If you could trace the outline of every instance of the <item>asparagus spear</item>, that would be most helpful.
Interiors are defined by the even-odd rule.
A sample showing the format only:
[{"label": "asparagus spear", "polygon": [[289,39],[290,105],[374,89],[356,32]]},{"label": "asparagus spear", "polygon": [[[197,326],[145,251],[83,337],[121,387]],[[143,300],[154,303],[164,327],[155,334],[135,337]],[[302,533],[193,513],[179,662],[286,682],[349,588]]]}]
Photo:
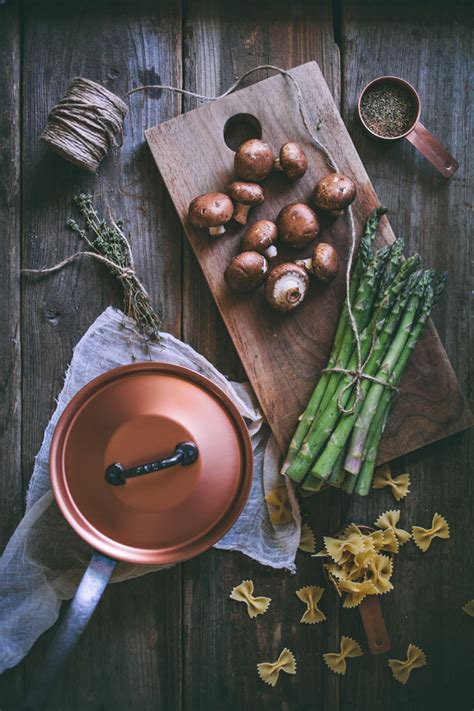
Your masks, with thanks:
[{"label": "asparagus spear", "polygon": [[[356,298],[363,273],[372,256],[372,247],[380,219],[388,210],[381,206],[372,211],[367,221],[363,237],[360,242],[358,254],[350,284],[349,298],[351,305]],[[303,414],[293,437],[290,443],[288,452],[282,468],[282,474],[286,473],[292,460],[297,453],[313,421],[329,381],[330,373],[323,373],[320,378]],[[340,351],[347,338],[348,311],[346,298],[338,324],[331,355],[327,367],[333,367],[338,359]]]},{"label": "asparagus spear", "polygon": [[[377,377],[385,380],[390,377],[397,362],[409,337],[426,284],[427,277],[426,272],[420,282],[421,286],[414,295],[410,297],[406,308],[397,331],[378,370],[374,368],[380,360],[380,355],[385,352],[385,347],[376,346],[370,359],[365,369],[366,373]],[[361,384],[362,397],[357,405],[353,414],[346,416],[341,419],[332,433],[323,451],[312,468],[312,474],[323,479],[328,478],[341,450],[345,445],[350,436],[354,424],[362,407],[363,400],[369,388],[370,381],[364,379]],[[382,338],[387,327],[387,323],[379,338],[379,342],[386,340]],[[386,322],[391,321],[390,316]],[[370,360],[374,362],[370,366]]]},{"label": "asparagus spear", "polygon": [[[352,474],[358,474],[362,465],[364,454],[364,447],[370,425],[378,410],[380,401],[385,391],[390,389],[378,383],[372,383],[359,415],[354,425],[345,464],[345,469]],[[432,287],[428,285],[422,302],[418,319],[412,330],[420,334],[420,324],[422,330],[431,309],[434,298],[434,293]],[[400,361],[396,365],[390,382],[396,386],[397,374],[401,375],[407,362],[403,362],[406,354],[401,354]],[[416,342],[410,338],[407,344],[407,352],[411,343],[413,349]],[[430,272],[430,282],[434,275],[434,272]],[[406,357],[410,357],[411,349]]]},{"label": "asparagus spear", "polygon": [[[392,390],[385,388],[382,395],[378,411],[369,427],[366,445],[366,451],[361,469],[357,478],[356,493],[362,495],[367,495],[370,489],[374,471],[376,458],[380,440],[389,414],[394,394]],[[392,384],[398,386],[406,366],[417,343],[422,334],[431,311],[444,291],[447,278],[446,274],[437,274],[433,284],[429,286],[418,321],[411,333],[405,348],[397,364],[392,377]]]},{"label": "asparagus spear", "polygon": [[[412,291],[416,288],[419,282],[419,273],[414,273],[408,280],[394,283],[390,286],[379,310],[361,335],[361,354],[363,362],[369,354],[375,332],[374,348],[365,369],[369,375],[373,375],[384,352],[398,324],[402,312]],[[313,424],[300,450],[288,469],[287,475],[295,481],[302,481],[311,466],[312,462],[330,435],[341,416],[339,411],[338,404],[343,388],[350,383],[352,376],[342,373],[338,381],[338,387],[323,413]],[[352,395],[354,388],[346,390],[341,403],[345,408]],[[357,367],[357,353],[354,351],[348,364],[348,369],[352,370]],[[310,483],[305,481],[304,489]]]}]

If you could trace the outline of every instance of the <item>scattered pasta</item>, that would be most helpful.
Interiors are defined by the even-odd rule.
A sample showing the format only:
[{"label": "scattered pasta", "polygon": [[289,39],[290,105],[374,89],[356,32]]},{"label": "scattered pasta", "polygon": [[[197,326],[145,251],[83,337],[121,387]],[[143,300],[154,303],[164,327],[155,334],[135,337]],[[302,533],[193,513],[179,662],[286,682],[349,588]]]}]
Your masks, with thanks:
[{"label": "scattered pasta", "polygon": [[388,663],[396,680],[402,684],[406,684],[413,669],[422,667],[427,664],[426,658],[424,652],[419,648],[412,644],[409,644],[407,652],[407,657],[406,661],[402,661],[389,658]]},{"label": "scattered pasta", "polygon": [[436,538],[448,539],[450,536],[448,523],[439,513],[434,513],[432,521],[432,525],[429,530],[419,526],[412,526],[412,532],[414,541],[417,546],[422,552],[426,552],[429,548],[433,539]]},{"label": "scattered pasta", "polygon": [[319,609],[318,604],[324,592],[324,588],[313,585],[303,587],[296,591],[296,594],[301,601],[306,603],[307,607],[300,621],[302,623],[311,624],[318,623],[326,619],[324,612]]},{"label": "scattered pasta", "polygon": [[315,537],[314,533],[308,524],[304,523],[301,528],[301,533],[300,542],[298,548],[303,551],[309,553],[314,554],[315,550]]},{"label": "scattered pasta", "polygon": [[346,659],[352,657],[358,657],[364,655],[360,646],[355,640],[343,635],[341,639],[340,652],[338,653],[327,653],[323,655],[324,660],[328,667],[334,672],[338,674],[345,675],[347,666]]},{"label": "scattered pasta", "polygon": [[268,597],[253,597],[254,583],[250,580],[245,580],[232,589],[229,597],[233,600],[244,602],[247,607],[247,611],[250,618],[255,618],[256,616],[264,614],[268,609],[272,599]]},{"label": "scattered pasta", "polygon": [[474,599],[469,601],[461,608],[467,614],[473,617],[474,617]]},{"label": "scattered pasta", "polygon": [[389,556],[381,553],[398,552],[399,544],[393,528],[365,532],[354,524],[352,524],[336,537],[324,537],[325,548],[315,555],[329,559],[323,565],[329,579],[335,587],[339,595],[344,597],[343,607],[350,608],[358,606],[367,595],[381,595],[393,589],[393,585],[390,581],[393,573],[393,563]]},{"label": "scattered pasta", "polygon": [[410,482],[410,474],[406,473],[393,477],[390,466],[386,464],[380,467],[376,470],[372,488],[378,489],[386,487],[390,487],[394,498],[398,501],[406,497],[409,492]]},{"label": "scattered pasta", "polygon": [[393,531],[401,546],[411,538],[411,534],[403,529],[396,527],[400,517],[400,510],[389,510],[380,515],[375,522],[375,526]]},{"label": "scattered pasta", "polygon": [[265,497],[265,500],[270,507],[270,520],[275,525],[280,525],[289,523],[293,520],[287,487],[285,486],[273,488]]},{"label": "scattered pasta", "polygon": [[273,687],[275,686],[278,680],[280,672],[282,671],[288,674],[296,674],[296,661],[292,652],[285,647],[276,661],[272,663],[261,663],[257,664],[257,670],[260,677],[265,683]]}]

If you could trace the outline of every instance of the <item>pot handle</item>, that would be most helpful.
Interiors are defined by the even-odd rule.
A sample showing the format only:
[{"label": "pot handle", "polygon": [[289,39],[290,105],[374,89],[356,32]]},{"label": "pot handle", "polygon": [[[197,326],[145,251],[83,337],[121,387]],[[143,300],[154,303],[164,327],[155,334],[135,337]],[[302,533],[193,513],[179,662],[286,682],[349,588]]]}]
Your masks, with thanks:
[{"label": "pot handle", "polygon": [[38,711],[44,706],[54,681],[64,665],[69,655],[88,623],[116,566],[116,561],[98,552],[94,552],[90,562],[80,582],[76,592],[65,615],[56,631],[50,646],[37,672],[34,676],[30,691],[21,707],[21,711]]}]

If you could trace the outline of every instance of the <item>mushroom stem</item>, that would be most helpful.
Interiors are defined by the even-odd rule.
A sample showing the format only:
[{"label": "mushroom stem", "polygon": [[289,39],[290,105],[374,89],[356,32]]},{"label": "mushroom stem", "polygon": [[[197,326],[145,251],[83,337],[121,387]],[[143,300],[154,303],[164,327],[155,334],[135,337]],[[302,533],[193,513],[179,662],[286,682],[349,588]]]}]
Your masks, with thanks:
[{"label": "mushroom stem", "polygon": [[278,171],[283,172],[283,169],[281,165],[280,158],[276,158],[274,162],[274,170]]},{"label": "mushroom stem", "polygon": [[233,217],[235,221],[243,225],[247,223],[248,214],[250,209],[251,205],[241,204],[243,203],[237,203],[234,212]]},{"label": "mushroom stem", "polygon": [[308,259],[295,260],[295,263],[301,266],[309,272],[313,272],[312,265],[312,259],[310,258],[306,258]]},{"label": "mushroom stem", "polygon": [[268,248],[263,251],[263,254],[269,259],[273,259],[277,254],[277,249],[274,245],[270,245]]},{"label": "mushroom stem", "polygon": [[218,236],[224,233],[225,233],[225,229],[223,225],[222,225],[215,227],[211,227],[209,228],[209,232],[211,236]]},{"label": "mushroom stem", "polygon": [[277,303],[284,304],[282,303],[294,304],[304,297],[299,279],[293,275],[286,276],[277,281],[274,292],[274,298]]}]

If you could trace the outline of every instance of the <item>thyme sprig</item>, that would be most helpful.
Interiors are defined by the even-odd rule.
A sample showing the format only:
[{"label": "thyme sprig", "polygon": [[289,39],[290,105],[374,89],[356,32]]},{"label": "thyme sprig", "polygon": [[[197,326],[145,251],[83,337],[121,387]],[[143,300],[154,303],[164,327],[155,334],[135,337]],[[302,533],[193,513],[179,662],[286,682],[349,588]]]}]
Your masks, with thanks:
[{"label": "thyme sprig", "polygon": [[159,341],[159,333],[161,326],[160,319],[152,307],[149,295],[137,276],[133,256],[130,245],[123,232],[123,220],[115,220],[109,215],[110,222],[100,218],[93,204],[92,196],[82,193],[74,197],[74,201],[84,219],[84,227],[80,226],[76,220],[72,218],[68,220],[67,227],[85,241],[91,251],[101,256],[103,261],[122,285],[124,297],[123,312],[136,322],[138,330],[143,336],[152,341]]}]

